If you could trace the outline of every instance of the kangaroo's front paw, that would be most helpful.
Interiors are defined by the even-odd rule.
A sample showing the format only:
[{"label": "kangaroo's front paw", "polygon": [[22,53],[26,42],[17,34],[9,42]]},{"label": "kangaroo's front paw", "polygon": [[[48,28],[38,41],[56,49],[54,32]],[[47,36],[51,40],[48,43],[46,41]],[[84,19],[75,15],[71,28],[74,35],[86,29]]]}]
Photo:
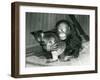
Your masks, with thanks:
[{"label": "kangaroo's front paw", "polygon": [[72,56],[67,56],[62,60],[65,61],[69,61],[74,57]]}]

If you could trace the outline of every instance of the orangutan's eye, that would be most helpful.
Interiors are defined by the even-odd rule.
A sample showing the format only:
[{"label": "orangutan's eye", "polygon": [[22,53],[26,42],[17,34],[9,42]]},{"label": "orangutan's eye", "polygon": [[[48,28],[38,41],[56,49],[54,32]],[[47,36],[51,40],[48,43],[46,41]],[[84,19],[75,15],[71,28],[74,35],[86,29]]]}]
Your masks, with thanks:
[{"label": "orangutan's eye", "polygon": [[52,41],[49,41],[50,44],[52,44]]}]

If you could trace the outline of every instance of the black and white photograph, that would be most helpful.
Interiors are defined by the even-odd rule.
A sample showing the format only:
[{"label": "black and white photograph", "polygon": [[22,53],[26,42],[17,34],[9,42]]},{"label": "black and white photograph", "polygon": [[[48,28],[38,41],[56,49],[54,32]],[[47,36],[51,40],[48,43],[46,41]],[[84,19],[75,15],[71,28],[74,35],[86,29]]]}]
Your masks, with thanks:
[{"label": "black and white photograph", "polygon": [[57,66],[64,66],[62,65],[71,66],[86,65],[90,64],[90,59],[89,36],[89,24],[90,20],[89,15],[79,15],[61,14],[43,13],[31,13],[27,12],[26,15],[26,51],[26,67],[33,67]]},{"label": "black and white photograph", "polygon": [[12,77],[31,77],[48,76],[63,75],[80,74],[93,73],[97,73],[97,7],[89,6],[69,5],[48,4],[36,3],[19,2],[16,2],[12,3],[12,54],[11,58],[12,64]]}]

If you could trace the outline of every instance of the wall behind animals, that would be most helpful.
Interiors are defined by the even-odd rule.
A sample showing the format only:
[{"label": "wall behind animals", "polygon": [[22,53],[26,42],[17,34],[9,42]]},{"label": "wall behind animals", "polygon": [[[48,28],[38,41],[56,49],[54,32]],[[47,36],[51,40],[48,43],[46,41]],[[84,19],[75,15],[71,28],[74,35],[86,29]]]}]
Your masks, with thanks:
[{"label": "wall behind animals", "polygon": [[[98,73],[96,74],[88,74],[72,75],[56,76],[46,77],[30,78],[26,78],[16,79],[11,77],[10,75],[11,73],[10,74],[11,66],[11,2],[16,1],[24,1],[28,2],[26,1],[34,2],[49,3],[62,4],[66,4],[81,5],[96,6],[98,6],[98,22],[100,22],[100,0],[1,0],[0,3],[0,80],[100,80],[100,54],[98,54]],[[100,34],[100,23],[98,23],[98,33]],[[100,48],[100,36],[98,38],[98,44]],[[98,53],[100,53],[100,49],[98,49]]]}]

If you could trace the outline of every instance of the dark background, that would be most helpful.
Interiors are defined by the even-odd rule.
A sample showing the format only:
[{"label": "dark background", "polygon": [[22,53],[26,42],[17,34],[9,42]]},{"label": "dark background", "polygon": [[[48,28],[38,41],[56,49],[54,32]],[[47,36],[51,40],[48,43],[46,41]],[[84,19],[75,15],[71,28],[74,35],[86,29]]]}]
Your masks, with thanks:
[{"label": "dark background", "polygon": [[[54,28],[56,23],[57,23],[57,21],[64,19],[69,21],[72,22],[69,16],[67,15],[69,14],[58,14],[44,13],[28,13],[27,11],[26,16],[26,49],[28,49],[35,46],[39,45],[34,38],[30,33],[31,32],[39,30],[44,30],[45,31],[50,30]],[[87,15],[75,15],[76,18],[79,23],[87,35],[89,35],[89,16]]]}]

